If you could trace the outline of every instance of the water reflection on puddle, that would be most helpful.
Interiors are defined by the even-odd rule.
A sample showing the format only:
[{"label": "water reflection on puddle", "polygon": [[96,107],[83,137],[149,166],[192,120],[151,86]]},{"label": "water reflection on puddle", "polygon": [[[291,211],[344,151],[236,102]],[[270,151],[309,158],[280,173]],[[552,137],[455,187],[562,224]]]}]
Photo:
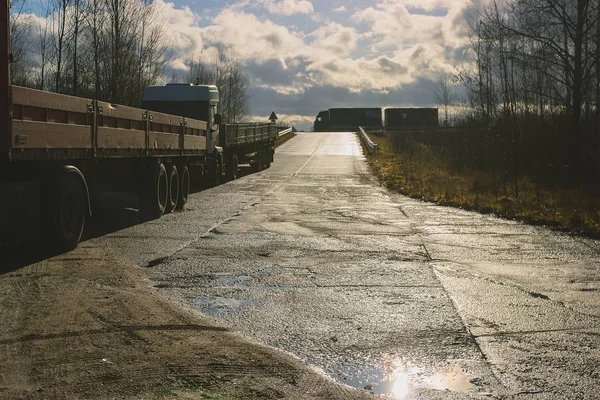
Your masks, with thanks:
[{"label": "water reflection on puddle", "polygon": [[457,366],[450,366],[434,374],[427,373],[423,368],[408,366],[399,361],[395,361],[384,366],[380,369],[372,368],[355,369],[349,368],[338,368],[332,371],[335,378],[339,381],[347,385],[374,393],[385,394],[399,400],[405,399],[413,391],[419,389],[425,389],[446,390],[463,393],[476,390],[463,369]]}]

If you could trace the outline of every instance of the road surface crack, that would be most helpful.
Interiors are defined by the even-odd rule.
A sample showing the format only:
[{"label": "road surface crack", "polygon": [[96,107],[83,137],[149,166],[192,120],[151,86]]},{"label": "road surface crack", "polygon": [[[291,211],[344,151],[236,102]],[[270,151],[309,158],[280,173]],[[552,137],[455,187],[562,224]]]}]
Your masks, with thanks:
[{"label": "road surface crack", "polygon": [[473,337],[477,338],[494,337],[513,336],[526,335],[548,333],[575,332],[584,332],[590,330],[596,330],[599,328],[596,326],[592,326],[593,327],[571,328],[558,329],[536,330],[519,331],[507,332],[500,332],[484,334],[476,335]]},{"label": "road surface crack", "polygon": [[187,248],[212,234],[221,234],[223,233],[217,229],[227,223],[240,216],[246,210],[259,204],[261,202],[253,202],[243,207],[232,215],[218,222],[212,226],[205,232],[193,240],[188,242],[169,254],[149,261],[144,264],[138,266],[142,268],[152,268],[166,263],[174,256]]}]

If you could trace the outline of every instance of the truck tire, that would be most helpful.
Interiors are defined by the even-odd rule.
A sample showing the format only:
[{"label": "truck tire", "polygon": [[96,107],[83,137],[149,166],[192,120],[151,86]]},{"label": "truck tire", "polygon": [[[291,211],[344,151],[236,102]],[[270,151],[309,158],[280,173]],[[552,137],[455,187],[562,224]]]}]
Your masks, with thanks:
[{"label": "truck tire", "polygon": [[45,241],[51,245],[53,249],[62,252],[70,251],[76,248],[82,236],[86,219],[86,214],[89,214],[89,203],[87,189],[87,185],[83,176],[77,168],[73,167],[68,167],[60,172],[56,183],[58,187],[49,187],[46,199],[50,202],[46,206],[44,216],[44,225]]},{"label": "truck tire", "polygon": [[229,158],[227,165],[227,177],[229,180],[233,180],[237,179],[239,167],[239,163],[237,154],[232,154]]},{"label": "truck tire", "polygon": [[190,186],[190,178],[189,169],[187,165],[184,164],[180,166],[180,172],[178,201],[177,200],[176,210],[182,210],[187,202],[189,194]]},{"label": "truck tire", "polygon": [[166,169],[163,163],[158,163],[154,168],[146,191],[142,191],[141,198],[139,199],[143,213],[147,218],[154,219],[160,218],[164,213],[166,208],[168,192],[168,181]]},{"label": "truck tire", "polygon": [[166,204],[165,213],[169,213],[176,209],[179,197],[180,187],[179,189],[180,184],[178,171],[176,166],[172,164],[168,169],[168,175],[167,200]]}]

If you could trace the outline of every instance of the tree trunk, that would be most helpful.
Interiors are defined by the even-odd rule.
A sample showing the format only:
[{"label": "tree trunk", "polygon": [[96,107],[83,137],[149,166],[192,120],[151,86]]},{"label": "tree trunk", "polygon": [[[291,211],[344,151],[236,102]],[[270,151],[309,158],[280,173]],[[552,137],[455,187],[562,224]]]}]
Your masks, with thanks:
[{"label": "tree trunk", "polygon": [[571,166],[574,172],[577,177],[581,174],[583,165],[582,161],[582,142],[581,121],[583,94],[583,80],[584,76],[583,61],[584,34],[586,10],[589,0],[578,0],[577,7],[577,16],[574,46],[573,85],[573,101],[570,140],[570,150]]}]

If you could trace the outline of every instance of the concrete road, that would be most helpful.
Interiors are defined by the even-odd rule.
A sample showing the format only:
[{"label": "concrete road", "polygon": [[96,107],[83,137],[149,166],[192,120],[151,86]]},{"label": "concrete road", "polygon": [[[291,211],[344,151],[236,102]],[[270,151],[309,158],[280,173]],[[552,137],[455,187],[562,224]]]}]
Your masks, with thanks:
[{"label": "concrete road", "polygon": [[138,225],[86,241],[80,246],[104,249],[107,255],[148,268],[150,279],[160,293],[208,315],[252,340],[290,353],[324,371],[334,379],[353,387],[398,398],[600,398],[600,243],[510,221],[416,201],[384,190],[371,176],[356,137],[350,133],[309,133],[301,134],[278,149],[272,168],[195,194],[184,212],[168,215],[155,222]]}]

